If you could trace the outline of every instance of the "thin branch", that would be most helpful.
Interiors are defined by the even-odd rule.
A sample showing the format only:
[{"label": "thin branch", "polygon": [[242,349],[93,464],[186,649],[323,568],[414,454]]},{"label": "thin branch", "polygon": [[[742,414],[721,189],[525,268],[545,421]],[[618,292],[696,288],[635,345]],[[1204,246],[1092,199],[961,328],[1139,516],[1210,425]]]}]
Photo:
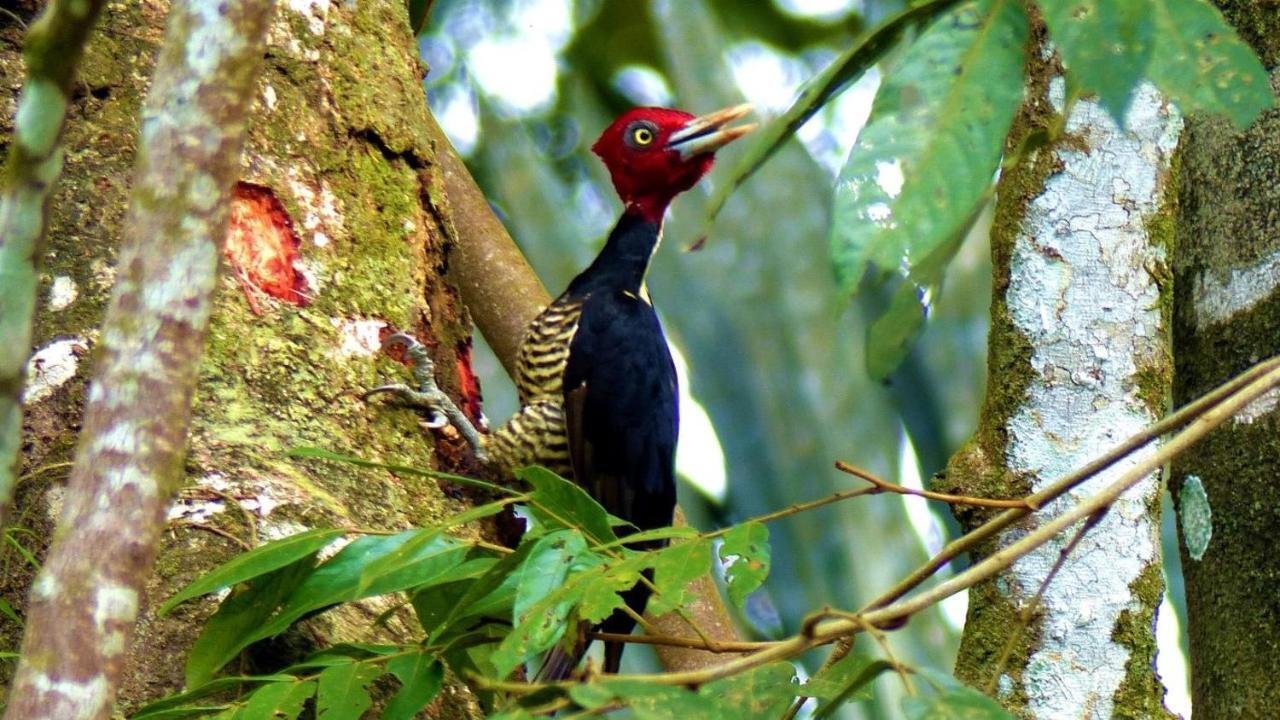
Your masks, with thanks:
[{"label": "thin branch", "polygon": [[872,484],[876,492],[887,492],[939,501],[950,504],[994,508],[1016,508],[1034,511],[1040,509],[1028,499],[999,499],[954,495],[906,487],[888,482],[879,478],[867,471],[842,461],[836,461],[835,466],[838,470],[855,476]]},{"label": "thin branch", "polygon": [[[961,573],[911,598],[872,608],[837,619],[804,623],[801,632],[766,648],[716,666],[686,672],[622,675],[620,679],[666,685],[695,686],[733,675],[773,662],[789,659],[816,647],[864,632],[869,628],[894,629],[917,613],[954,594],[988,579],[1077,523],[1105,511],[1118,497],[1201,439],[1255,399],[1280,384],[1280,358],[1273,358],[1250,370],[1190,407],[1190,415],[1181,411],[1134,437],[1157,436],[1174,426],[1183,428],[1149,457],[1124,472],[1117,480]],[[1130,438],[1115,451],[1086,466],[1089,472],[1076,471],[1054,485],[1083,474],[1082,480],[1101,472],[1120,458],[1146,444]],[[524,695],[551,687],[566,688],[573,683],[525,683],[482,680],[487,687]],[[1119,457],[1106,459],[1119,451]]]},{"label": "thin branch", "polygon": [[1027,604],[1019,613],[1018,624],[1010,633],[998,659],[987,691],[991,696],[996,692],[998,681],[1006,664],[1014,651],[1018,640],[1038,611],[1044,595],[1053,580],[1064,565],[1070,554],[1076,549],[1086,533],[1099,523],[1109,508],[1104,508],[1087,518],[1076,531],[1066,545],[1060,550],[1057,558],[1039,585],[1038,589]]},{"label": "thin branch", "polygon": [[105,2],[101,0],[53,0],[27,31],[24,53],[27,75],[18,101],[0,196],[0,338],[5,338],[0,351],[0,526],[5,525],[13,494],[21,442],[22,411],[21,398],[25,370],[32,343],[38,262],[48,221],[48,202],[62,168],[63,157],[60,142],[73,90],[75,74],[84,46]]},{"label": "thin branch", "polygon": [[[144,111],[145,123],[124,238],[118,256],[118,277],[103,324],[78,447],[62,514],[46,563],[32,587],[22,657],[8,700],[5,718],[103,720],[110,716],[142,596],[164,525],[164,510],[181,480],[191,408],[226,231],[231,188],[240,172],[240,152],[272,7],[270,0],[223,0],[215,10],[189,0],[174,3]],[[69,3],[67,13],[82,14],[87,4]]]},{"label": "thin branch", "polygon": [[[766,523],[844,500],[864,496],[877,494],[881,491],[875,487],[838,491],[828,496],[814,500],[793,504],[782,509],[750,518],[744,522]],[[713,531],[702,533],[701,537],[710,539],[720,537],[728,533],[732,528],[726,527]]]},{"label": "thin branch", "polygon": [[[1133,435],[1106,453],[1027,498],[1033,506],[1041,507],[1110,467],[1133,452],[1161,436],[1184,427],[1252,383],[1280,366],[1280,356],[1258,364],[1166,418]],[[961,537],[947,544],[940,552],[893,587],[863,607],[864,611],[888,605],[918,586],[951,561],[1008,527],[1028,516],[1031,511],[1024,509],[1010,509]]]},{"label": "thin branch", "polygon": [[696,637],[681,637],[662,635],[641,635],[598,632],[591,632],[589,636],[603,641],[620,642],[631,644],[641,644],[694,649],[715,653],[731,653],[754,652],[773,646],[775,641],[714,641],[714,644],[709,644],[704,639]]}]

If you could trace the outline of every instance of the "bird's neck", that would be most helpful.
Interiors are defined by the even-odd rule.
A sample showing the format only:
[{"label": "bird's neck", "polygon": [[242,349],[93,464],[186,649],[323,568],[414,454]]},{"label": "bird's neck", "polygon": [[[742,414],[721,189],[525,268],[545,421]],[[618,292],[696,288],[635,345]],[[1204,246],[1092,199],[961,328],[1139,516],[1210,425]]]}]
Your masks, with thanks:
[{"label": "bird's neck", "polygon": [[646,274],[651,260],[661,240],[662,228],[661,214],[654,218],[650,213],[638,211],[629,205],[610,234],[605,245],[590,266],[571,282],[569,290],[571,294],[582,294],[599,289],[612,289],[642,294]]}]

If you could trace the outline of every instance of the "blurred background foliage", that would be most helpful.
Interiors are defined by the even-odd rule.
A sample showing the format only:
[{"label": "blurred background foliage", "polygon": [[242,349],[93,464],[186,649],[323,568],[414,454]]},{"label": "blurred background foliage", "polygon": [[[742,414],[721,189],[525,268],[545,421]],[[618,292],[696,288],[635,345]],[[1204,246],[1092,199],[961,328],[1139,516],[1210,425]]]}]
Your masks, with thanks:
[{"label": "blurred background foliage", "polygon": [[[685,251],[697,238],[711,179],[676,202],[649,279],[654,299],[684,371],[680,457],[681,501],[694,524],[707,529],[858,485],[831,467],[840,458],[909,485],[937,471],[972,430],[983,393],[985,342],[990,283],[985,221],[980,221],[950,271],[917,347],[884,385],[869,379],[863,357],[867,323],[882,312],[889,296],[861,293],[852,305],[837,291],[826,246],[834,179],[868,112],[880,76],[873,71],[827,106],[728,203],[700,252]],[[431,106],[551,293],[557,293],[595,254],[620,210],[603,168],[589,152],[589,144],[617,113],[636,104],[669,105],[700,113],[749,99],[764,117],[786,109],[800,85],[882,18],[905,6],[892,0],[435,0],[421,38]],[[794,632],[805,613],[826,605],[853,609],[925,559],[949,535],[947,511],[913,499],[880,496],[843,503],[771,524],[774,565],[766,587],[752,596],[744,622],[761,638]],[[965,608],[962,598],[918,618],[891,638],[895,654],[908,663],[951,669]],[[476,354],[491,422],[500,423],[515,409],[515,391],[486,347]],[[898,703],[896,681],[882,679],[876,702],[860,708],[867,717],[891,716]],[[729,166],[742,148],[729,147],[718,163]],[[631,652],[630,662],[647,662],[642,652]]]}]

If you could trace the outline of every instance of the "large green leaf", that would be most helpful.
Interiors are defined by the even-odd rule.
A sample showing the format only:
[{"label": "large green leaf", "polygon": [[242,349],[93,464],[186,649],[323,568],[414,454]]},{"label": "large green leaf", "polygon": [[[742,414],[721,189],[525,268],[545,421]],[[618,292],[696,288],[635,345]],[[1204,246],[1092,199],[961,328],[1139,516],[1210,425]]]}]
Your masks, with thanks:
[{"label": "large green leaf", "polygon": [[352,663],[328,668],[318,676],[318,689],[316,705],[316,720],[358,720],[372,703],[367,687],[384,671],[376,665],[364,663]]},{"label": "large green leaf", "polygon": [[409,720],[437,695],[442,685],[444,667],[432,653],[423,652],[397,657],[387,663],[387,670],[394,674],[401,682],[401,688],[389,701],[383,713],[383,720]]},{"label": "large green leaf", "polygon": [[[586,541],[578,531],[563,530],[550,533],[538,539],[523,565],[518,570],[519,576],[514,607],[513,620],[517,625],[527,623],[531,610],[550,594],[564,585],[574,563],[587,549]],[[562,619],[568,617],[568,606],[554,610],[555,617]]]},{"label": "large green leaf", "polygon": [[1069,86],[1079,91],[1096,93],[1101,104],[1121,126],[1131,97],[1151,58],[1153,26],[1151,0],[1051,0],[1039,3],[1051,36],[1066,69]]},{"label": "large green leaf", "polygon": [[158,609],[157,614],[163,616],[179,604],[195,597],[207,594],[268,573],[312,555],[344,533],[340,529],[314,529],[292,535],[243,553],[192,582],[173,596]]},{"label": "large green leaf", "polygon": [[253,720],[295,720],[301,712],[306,701],[317,693],[317,684],[315,680],[300,680],[302,681],[274,683],[260,687],[251,695],[244,707],[244,716]]},{"label": "large green leaf", "polygon": [[964,687],[957,687],[944,690],[937,694],[924,697],[905,697],[902,703],[903,712],[907,720],[1013,720],[1014,716],[993,699],[972,688]]},{"label": "large green leaf", "polygon": [[794,666],[788,662],[775,662],[726,678],[709,683],[699,689],[699,695],[713,700],[721,707],[732,708],[743,718],[780,718],[798,693],[799,687],[794,681],[796,673]]},{"label": "large green leaf", "polygon": [[270,617],[276,607],[298,587],[312,570],[312,558],[306,557],[271,573],[250,580],[248,586],[231,594],[205,624],[188,655],[185,673],[185,683],[187,687],[195,688],[205,684],[215,672],[236,656],[249,642],[246,638],[251,637]]},{"label": "large green leaf", "polygon": [[1007,132],[1021,99],[1027,20],[1017,0],[980,0],[959,6],[933,23],[890,70],[878,93],[867,125],[862,131],[837,184],[831,244],[837,277],[844,292],[853,292],[869,264],[877,266],[882,274],[916,264],[963,229],[993,180]]},{"label": "large green leaf", "polygon": [[1150,19],[1155,28],[1151,61],[1147,74],[1154,83],[1174,100],[1184,112],[1204,111],[1225,114],[1242,130],[1262,111],[1273,105],[1273,98],[1265,69],[1256,55],[1224,20],[1218,10],[1203,0],[1151,0]]},{"label": "large green leaf", "polygon": [[540,521],[549,526],[576,529],[598,544],[616,542],[617,537],[612,529],[607,512],[582,488],[544,468],[535,466],[518,471],[516,476],[535,488],[530,503],[530,510]]},{"label": "large green leaf", "polygon": [[802,692],[807,696],[817,698],[822,701],[814,713],[815,718],[827,718],[844,703],[855,700],[868,700],[871,696],[870,683],[884,671],[891,669],[891,664],[855,652],[847,655],[835,663],[817,673],[803,685]]},{"label": "large green leaf", "polygon": [[758,522],[747,522],[734,527],[724,535],[719,554],[722,561],[728,562],[725,575],[728,593],[735,605],[743,607],[749,594],[761,586],[768,574],[770,565],[770,552],[768,527]]},{"label": "large green leaf", "polygon": [[207,697],[250,685],[265,683],[288,683],[297,679],[288,675],[270,675],[268,676],[238,676],[222,677],[181,693],[162,698],[144,706],[131,715],[131,720],[159,720],[163,718],[187,717],[176,713],[207,714],[223,710],[223,706],[213,707],[183,707]]},{"label": "large green leaf", "polygon": [[759,169],[802,126],[830,100],[872,68],[895,43],[906,29],[917,23],[931,19],[955,4],[959,0],[933,0],[910,7],[887,19],[843,53],[803,87],[794,103],[782,114],[769,120],[749,138],[749,147],[725,178],[719,181],[707,205],[701,236],[705,236],[731,194]]}]

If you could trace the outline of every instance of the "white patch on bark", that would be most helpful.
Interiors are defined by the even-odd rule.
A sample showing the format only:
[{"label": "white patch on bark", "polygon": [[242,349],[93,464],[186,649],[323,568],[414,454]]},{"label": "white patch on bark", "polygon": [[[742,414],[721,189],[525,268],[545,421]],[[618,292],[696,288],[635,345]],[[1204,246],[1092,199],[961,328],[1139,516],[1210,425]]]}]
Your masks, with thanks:
[{"label": "white patch on bark", "polygon": [[380,331],[387,326],[383,320],[359,319],[348,319],[330,318],[330,322],[338,331],[341,342],[337,350],[338,355],[344,357],[375,357],[380,351],[381,346]]},{"label": "white patch on bark", "polygon": [[315,35],[324,35],[325,27],[330,6],[329,0],[289,0],[288,7],[293,11],[306,17],[309,31]]},{"label": "white patch on bark", "polygon": [[338,205],[338,201],[328,184],[322,181],[317,184],[315,180],[308,178],[303,178],[297,169],[290,167],[287,173],[287,182],[295,200],[303,212],[301,227],[311,233],[311,241],[317,247],[325,247],[329,245],[332,233],[340,233],[345,226],[344,216]]},{"label": "white patch on bark", "polygon": [[70,306],[78,298],[78,288],[74,281],[68,276],[59,275],[53,278],[49,293],[48,304],[48,309],[52,311],[60,311]]},{"label": "white patch on bark", "polygon": [[[1012,252],[1007,300],[1012,321],[1031,343],[1031,376],[1024,404],[1009,421],[1008,470],[1024,475],[1037,491],[1157,419],[1138,391],[1141,367],[1159,362],[1163,337],[1158,288],[1147,267],[1164,261],[1162,249],[1153,245],[1144,227],[1158,208],[1182,121],[1154,89],[1146,84],[1135,94],[1127,132],[1121,132],[1095,102],[1077,101],[1066,127],[1090,149],[1084,152],[1058,145],[1062,170],[1047,179],[1044,192],[1029,203]],[[1114,697],[1125,678],[1130,649],[1111,640],[1122,612],[1139,608],[1129,586],[1158,559],[1158,525],[1146,510],[1160,487],[1154,474],[1121,498],[1074,550],[1043,596],[1040,642],[1033,649],[1022,679],[1030,718],[1111,718]],[[1020,607],[1030,600],[1071,536],[1070,532],[1017,562],[996,584]],[[1038,519],[1054,515],[1104,486],[1155,451],[1147,447],[1038,513]],[[1003,534],[1004,545],[1028,532],[1024,526]],[[1051,84],[1051,98],[1061,103],[1061,78]]]},{"label": "white patch on bark", "polygon": [[274,110],[277,104],[277,94],[273,86],[268,83],[264,83],[262,98],[263,103],[268,111]]},{"label": "white patch on bark", "polygon": [[1224,279],[1212,272],[1206,271],[1195,278],[1193,289],[1193,305],[1197,328],[1203,328],[1224,322],[1240,312],[1247,311],[1260,301],[1272,295],[1280,286],[1280,251],[1276,251],[1249,266],[1232,268],[1228,277]]},{"label": "white patch on bark", "polygon": [[50,396],[61,386],[76,376],[80,356],[88,350],[88,341],[82,337],[76,336],[69,338],[55,341],[37,351],[29,360],[26,369],[27,384],[22,399],[23,404],[34,404]]},{"label": "white patch on bark", "polygon": [[56,678],[42,672],[32,672],[30,680],[37,694],[42,697],[47,717],[82,718],[107,716],[109,701],[109,684],[105,676],[101,674],[96,675],[87,680],[72,680]]},{"label": "white patch on bark", "polygon": [[126,650],[125,642],[126,628],[131,626],[138,613],[138,592],[132,588],[104,581],[96,590],[92,612],[101,647],[106,655],[119,655]]}]

